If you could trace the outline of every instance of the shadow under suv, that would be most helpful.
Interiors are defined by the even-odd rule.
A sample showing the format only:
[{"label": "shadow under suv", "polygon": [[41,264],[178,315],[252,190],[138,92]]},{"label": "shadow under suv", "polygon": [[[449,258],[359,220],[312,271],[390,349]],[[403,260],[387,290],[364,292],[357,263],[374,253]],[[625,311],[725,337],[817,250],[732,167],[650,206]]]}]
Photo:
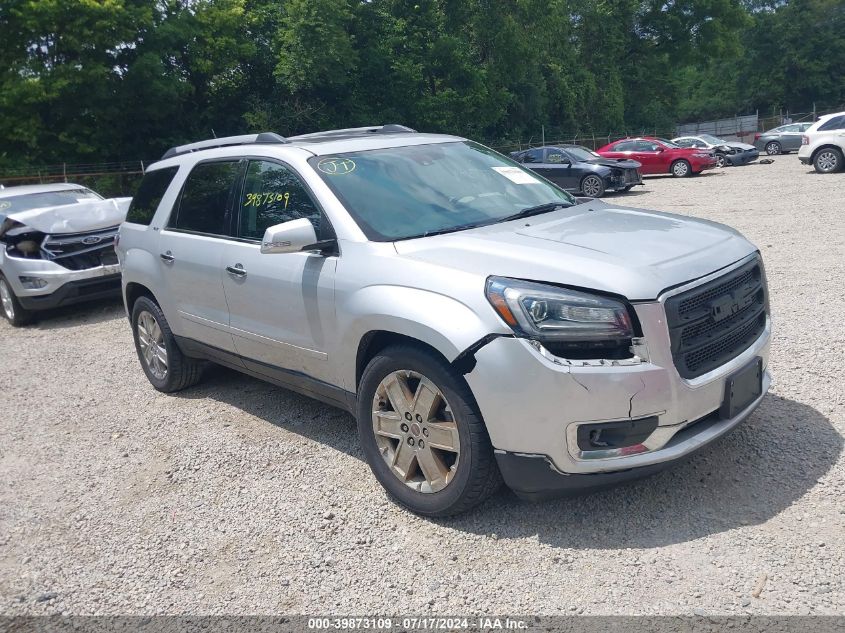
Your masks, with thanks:
[{"label": "shadow under suv", "polygon": [[713,222],[577,199],[512,160],[466,139],[387,125],[283,138],[269,133],[206,141],[171,149],[147,172],[121,229],[118,248],[126,305],[142,370],[156,389],[170,393],[198,382],[204,361],[215,362],[325,401],[355,414],[365,457],[377,479],[394,499],[421,515],[438,516],[459,513],[482,501],[504,482],[522,496],[535,498],[608,485],[654,472],[731,430],[756,408],[768,388],[770,324],[765,272],[759,252],[736,231]]}]

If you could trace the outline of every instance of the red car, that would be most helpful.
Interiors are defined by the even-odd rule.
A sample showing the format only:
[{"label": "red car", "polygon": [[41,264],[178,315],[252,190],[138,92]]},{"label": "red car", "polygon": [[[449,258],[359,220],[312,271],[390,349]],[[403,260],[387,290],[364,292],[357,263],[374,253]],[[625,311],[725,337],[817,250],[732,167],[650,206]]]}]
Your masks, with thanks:
[{"label": "red car", "polygon": [[683,177],[700,173],[704,170],[716,167],[717,160],[714,151],[695,148],[683,148],[665,139],[648,137],[624,139],[610,143],[596,151],[601,156],[614,159],[632,159],[641,163],[641,173],[645,175],[660,174],[671,174],[677,177]]}]

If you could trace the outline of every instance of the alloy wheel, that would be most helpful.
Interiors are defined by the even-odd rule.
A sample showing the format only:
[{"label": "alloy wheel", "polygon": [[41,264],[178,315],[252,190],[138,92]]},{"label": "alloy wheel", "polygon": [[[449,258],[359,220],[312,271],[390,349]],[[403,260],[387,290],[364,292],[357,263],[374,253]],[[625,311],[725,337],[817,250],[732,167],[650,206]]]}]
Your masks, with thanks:
[{"label": "alloy wheel", "polygon": [[775,142],[771,142],[766,145],[766,151],[768,155],[777,155],[781,154],[781,147],[779,143]]},{"label": "alloy wheel", "polygon": [[686,176],[689,170],[689,166],[684,161],[679,161],[674,164],[672,170],[674,175],[678,177],[682,177]]},{"label": "alloy wheel", "polygon": [[374,395],[372,406],[372,424],[378,450],[394,475],[412,490],[424,493],[435,493],[446,487],[452,480],[457,472],[460,454],[460,442],[458,429],[452,410],[443,394],[432,381],[419,373],[407,370],[393,371],[381,381]]},{"label": "alloy wheel", "polygon": [[600,197],[602,190],[602,184],[599,178],[595,176],[589,176],[584,179],[582,186],[583,192],[586,196],[593,197]]},{"label": "alloy wheel", "polygon": [[716,166],[720,168],[726,167],[725,166],[727,162],[727,161],[725,156],[720,154],[717,154],[716,159]]},{"label": "alloy wheel", "polygon": [[7,318],[11,321],[15,319],[15,313],[13,300],[11,292],[5,279],[0,279],[0,302],[2,305],[3,310]]},{"label": "alloy wheel", "polygon": [[828,150],[824,150],[816,157],[816,163],[820,171],[827,173],[835,171],[838,167],[838,156],[832,151]]},{"label": "alloy wheel", "polygon": [[137,326],[138,339],[142,357],[147,367],[156,379],[162,380],[166,377],[168,369],[168,356],[164,341],[164,334],[159,324],[153,315],[147,311],[143,311],[138,315]]}]

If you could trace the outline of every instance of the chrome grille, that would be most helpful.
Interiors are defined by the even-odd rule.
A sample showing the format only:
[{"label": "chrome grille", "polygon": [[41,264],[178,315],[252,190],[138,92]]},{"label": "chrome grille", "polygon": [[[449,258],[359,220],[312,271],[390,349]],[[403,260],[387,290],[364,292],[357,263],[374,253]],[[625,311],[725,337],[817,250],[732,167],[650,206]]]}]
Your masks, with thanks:
[{"label": "chrome grille", "polygon": [[685,378],[694,378],[723,365],[743,352],[760,336],[765,328],[768,310],[768,296],[761,262],[758,258],[712,281],[668,298],[665,303],[673,358],[680,375]]},{"label": "chrome grille", "polygon": [[80,270],[117,263],[116,255],[114,249],[114,241],[118,231],[118,226],[103,230],[72,234],[56,234],[46,236],[41,246],[44,257],[72,270]]}]

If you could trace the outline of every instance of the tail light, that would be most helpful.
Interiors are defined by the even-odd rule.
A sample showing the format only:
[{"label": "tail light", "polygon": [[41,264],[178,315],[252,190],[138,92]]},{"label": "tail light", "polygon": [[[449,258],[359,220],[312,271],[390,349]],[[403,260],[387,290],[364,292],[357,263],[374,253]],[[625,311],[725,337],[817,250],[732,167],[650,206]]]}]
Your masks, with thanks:
[{"label": "tail light", "polygon": [[759,138],[761,137],[761,134],[759,133],[755,133],[754,138],[755,141],[760,139]]},{"label": "tail light", "polygon": [[809,137],[806,135],[802,135],[802,145],[809,145]]}]

